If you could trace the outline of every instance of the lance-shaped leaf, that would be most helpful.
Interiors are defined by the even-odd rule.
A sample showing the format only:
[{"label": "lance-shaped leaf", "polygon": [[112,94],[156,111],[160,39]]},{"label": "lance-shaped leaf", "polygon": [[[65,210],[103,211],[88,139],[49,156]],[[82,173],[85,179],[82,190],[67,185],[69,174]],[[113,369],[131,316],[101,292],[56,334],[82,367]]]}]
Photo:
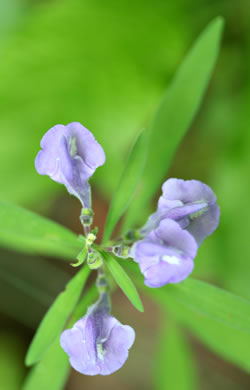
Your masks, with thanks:
[{"label": "lance-shaped leaf", "polygon": [[193,334],[197,338],[209,348],[224,359],[229,361],[237,365],[246,371],[250,373],[250,353],[249,349],[250,341],[250,334],[246,332],[230,327],[221,322],[218,322],[211,318],[206,317],[197,312],[191,311],[188,307],[181,305],[175,301],[163,295],[161,302],[167,309],[175,318],[189,329]]},{"label": "lance-shaped leaf", "polygon": [[157,289],[151,289],[145,286],[143,282],[143,278],[138,271],[137,265],[132,263],[126,263],[126,269],[130,271],[136,281],[146,294],[157,301],[161,306],[167,308],[174,316],[191,330],[196,337],[197,337],[209,347],[224,358],[236,364],[250,373],[250,354],[248,346],[250,343],[250,302],[247,300],[204,282],[198,281],[190,278],[183,282],[175,285],[170,285]]},{"label": "lance-shaped leaf", "polygon": [[134,201],[128,213],[124,229],[130,228],[137,219],[141,219],[145,217],[144,211],[155,192],[159,190],[161,185],[165,178],[174,154],[178,146],[191,124],[193,119],[199,108],[217,59],[223,24],[222,18],[217,18],[208,25],[208,26],[196,41],[184,60],[167,90],[157,110],[150,127],[151,136],[150,136],[148,157],[138,195]]},{"label": "lance-shaped leaf", "polygon": [[[70,369],[69,359],[67,355],[60,346],[59,337],[57,337],[42,358],[30,371],[23,385],[22,390],[47,390],[51,389],[56,390],[62,390],[67,379]],[[95,285],[92,285],[77,305],[71,320],[69,322],[68,327],[72,327],[74,323],[84,315],[88,307],[98,296],[97,290]]]},{"label": "lance-shaped leaf", "polygon": [[114,228],[121,217],[127,209],[134,196],[138,183],[143,173],[144,168],[146,161],[147,152],[148,146],[148,131],[143,131],[138,137],[132,149],[116,190],[113,198],[111,204],[107,218],[103,241],[107,241],[110,237]]},{"label": "lance-shaped leaf", "polygon": [[68,357],[62,349],[59,342],[58,336],[45,354],[41,361],[32,368],[25,381],[23,385],[22,390],[44,390],[49,389],[58,390],[62,390],[67,379],[70,370],[70,366],[69,362]]},{"label": "lance-shaped leaf", "polygon": [[41,323],[30,345],[26,358],[26,364],[31,365],[39,360],[63,329],[66,322],[69,316],[73,310],[80,296],[85,283],[90,271],[90,269],[85,265],[70,281],[66,286],[66,288],[56,299],[46,314]]},{"label": "lance-shaped leaf", "polygon": [[156,352],[154,362],[154,389],[157,390],[173,389],[184,390],[193,390],[197,389],[197,372],[191,347],[188,341],[184,336],[178,325],[171,319],[167,316],[163,314],[160,322],[160,330],[157,342]]},{"label": "lance-shaped leaf", "polygon": [[141,300],[136,288],[130,278],[121,266],[114,257],[114,256],[108,253],[104,252],[102,252],[102,257],[103,255],[106,265],[107,263],[108,268],[116,282],[130,301],[134,306],[135,308],[141,312],[145,311],[144,310]]},{"label": "lance-shaped leaf", "polygon": [[176,284],[169,284],[160,288],[149,288],[144,285],[142,276],[140,275],[136,264],[130,263],[125,263],[126,268],[132,272],[136,281],[145,292],[160,302],[167,304],[172,301],[179,306],[188,309],[191,313],[195,313],[202,318],[207,318],[222,324],[227,327],[238,330],[250,335],[250,301],[208,283],[191,278],[190,277],[184,281]]},{"label": "lance-shaped leaf", "polygon": [[26,253],[45,255],[49,256],[53,256],[70,260],[74,260],[79,252],[85,245],[83,237],[80,242],[75,234],[62,226],[54,222],[29,211],[23,208],[3,202],[0,202],[0,218],[1,222],[0,229],[0,246],[12,249]]},{"label": "lance-shaped leaf", "polygon": [[183,282],[176,285],[170,285],[165,287],[161,292],[180,304],[186,307],[191,311],[224,324],[227,326],[250,334],[250,301],[235,295],[222,289],[201,281],[189,278]]}]

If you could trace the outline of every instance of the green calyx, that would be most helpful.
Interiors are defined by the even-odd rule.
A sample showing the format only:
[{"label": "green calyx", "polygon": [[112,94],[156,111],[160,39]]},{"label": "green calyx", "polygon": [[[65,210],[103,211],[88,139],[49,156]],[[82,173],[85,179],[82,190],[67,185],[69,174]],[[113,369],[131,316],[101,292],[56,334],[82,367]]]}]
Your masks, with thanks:
[{"label": "green calyx", "polygon": [[103,260],[101,255],[96,251],[90,250],[92,251],[88,253],[87,262],[88,265],[90,269],[94,270],[100,268],[103,264]]}]

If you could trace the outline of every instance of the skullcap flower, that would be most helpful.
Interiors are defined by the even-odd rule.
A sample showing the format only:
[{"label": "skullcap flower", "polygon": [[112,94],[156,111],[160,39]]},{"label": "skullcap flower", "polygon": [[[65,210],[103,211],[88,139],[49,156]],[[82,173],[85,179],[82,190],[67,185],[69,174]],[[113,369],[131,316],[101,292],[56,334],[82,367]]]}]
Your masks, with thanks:
[{"label": "skullcap flower", "polygon": [[120,369],[128,358],[128,351],[134,343],[135,333],[133,329],[127,325],[123,325],[114,317],[109,314],[109,307],[107,303],[107,297],[104,293],[101,300],[89,308],[87,314],[74,324],[73,328],[63,332],[60,339],[61,346],[69,356],[70,363],[73,368],[79,372],[86,375],[108,375]]},{"label": "skullcap flower", "polygon": [[197,244],[195,240],[189,232],[182,229],[178,223],[170,219],[165,219],[159,222],[159,226],[148,234],[144,239],[135,243],[132,248],[131,255],[139,265],[140,269],[144,276],[146,285],[150,287],[160,287],[168,283],[177,283],[183,280],[192,272],[194,264],[193,259],[195,258],[197,251]]},{"label": "skullcap flower", "polygon": [[166,181],[162,187],[163,193],[159,200],[157,212],[150,216],[146,224],[141,231],[142,235],[145,235],[158,226],[161,220],[166,218],[176,220],[182,228],[190,232],[199,246],[207,236],[211,235],[218,226],[220,214],[220,210],[216,202],[216,196],[210,187],[200,181],[194,180],[184,180],[172,178]]},{"label": "skullcap flower", "polygon": [[96,168],[104,164],[105,160],[105,154],[101,146],[95,139],[93,135],[89,130],[79,123],[73,122],[65,126],[60,124],[53,127],[43,136],[40,144],[41,148],[35,160],[35,166],[38,173],[42,175],[48,175],[55,181],[64,184],[69,192],[79,198],[83,206],[87,208],[90,207],[90,193],[88,181],[90,177],[94,174]]}]

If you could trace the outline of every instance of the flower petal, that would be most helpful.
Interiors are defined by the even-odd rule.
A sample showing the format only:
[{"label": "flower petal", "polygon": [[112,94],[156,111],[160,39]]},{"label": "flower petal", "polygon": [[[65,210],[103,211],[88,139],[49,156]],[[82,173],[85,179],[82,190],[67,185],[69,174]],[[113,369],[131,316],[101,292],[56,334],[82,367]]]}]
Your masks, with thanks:
[{"label": "flower petal", "polygon": [[105,154],[102,147],[100,145],[95,139],[92,133],[86,128],[78,122],[72,122],[66,126],[69,136],[75,137],[77,141],[77,154],[81,157],[85,164],[89,166],[90,169],[95,169],[105,163]]},{"label": "flower petal", "polygon": [[182,229],[178,223],[170,219],[165,219],[160,222],[158,227],[147,235],[144,239],[134,244],[133,248],[131,252],[134,258],[139,264],[140,269],[145,278],[145,284],[151,287],[160,287],[168,283],[176,283],[186,278],[193,271],[193,260],[197,252],[197,244],[195,240],[189,232]]},{"label": "flower petal", "polygon": [[153,266],[148,268],[144,274],[145,278],[145,284],[150,287],[155,288],[160,287],[169,283],[178,283],[183,280],[187,278],[188,275],[192,272],[194,265],[193,260],[188,258],[189,259],[179,259],[179,264],[173,264],[162,261],[159,262],[158,266]]},{"label": "flower petal", "polygon": [[213,233],[216,229],[218,227],[220,215],[220,208],[216,205],[218,204],[213,204],[215,205],[210,206],[208,210],[200,217],[194,218],[190,223],[187,229],[192,235],[195,239],[198,245],[199,246],[200,246],[205,238]]},{"label": "flower petal", "polygon": [[135,334],[133,329],[129,326],[124,326],[114,317],[110,316],[109,311],[109,300],[105,292],[94,305],[90,306],[87,313],[83,318],[76,322],[72,329],[64,331],[61,336],[61,346],[69,356],[72,367],[81,373],[88,375],[107,375],[119,369],[124,363],[128,356],[128,351],[134,342]]},{"label": "flower petal", "polygon": [[171,178],[164,183],[162,187],[163,195],[162,203],[164,200],[175,201],[180,201],[184,204],[189,203],[200,201],[200,202],[204,202],[209,204],[214,203],[216,199],[215,195],[210,187],[203,183],[199,181],[195,180],[186,180]]},{"label": "flower petal", "polygon": [[105,154],[102,148],[96,140],[91,132],[79,123],[73,122],[66,126],[62,125],[57,125],[48,130],[41,141],[42,150],[40,150],[35,160],[35,167],[39,174],[48,175],[55,181],[65,185],[69,192],[79,198],[84,208],[90,208],[90,189],[88,183],[89,178],[94,174],[96,168],[105,163]]},{"label": "flower petal", "polygon": [[180,251],[187,256],[193,258],[197,255],[197,245],[194,239],[190,233],[180,227],[178,223],[170,219],[165,219],[160,222],[159,227],[155,231],[156,236],[163,241],[166,247],[175,248]]},{"label": "flower petal", "polygon": [[128,357],[128,352],[134,342],[135,338],[135,332],[131,327],[126,325],[122,325],[117,321],[116,325],[112,329],[112,330],[108,339],[104,344],[104,349],[106,352],[103,360],[99,362],[101,368],[100,373],[102,375],[108,375],[116,371],[122,367]]}]

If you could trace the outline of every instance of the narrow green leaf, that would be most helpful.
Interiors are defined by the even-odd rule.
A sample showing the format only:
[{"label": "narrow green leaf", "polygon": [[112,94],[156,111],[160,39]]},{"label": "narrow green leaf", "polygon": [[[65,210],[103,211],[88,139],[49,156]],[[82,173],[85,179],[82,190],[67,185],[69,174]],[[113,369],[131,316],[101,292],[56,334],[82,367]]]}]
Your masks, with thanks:
[{"label": "narrow green leaf", "polygon": [[[147,293],[158,300],[164,306],[180,321],[184,324],[203,342],[210,348],[225,359],[230,361],[239,366],[250,373],[250,352],[248,346],[250,343],[250,330],[249,326],[250,306],[249,302],[232,294],[223,291],[215,287],[209,286],[207,292],[198,288],[196,292],[197,296],[195,296],[187,290],[181,288],[182,283],[175,286],[167,286],[166,288],[160,289],[154,291],[147,289]],[[211,289],[219,290],[218,294],[214,293],[215,291],[211,294]],[[167,288],[171,287],[172,292]],[[191,279],[191,283],[196,282]],[[208,298],[204,294],[208,294]],[[201,294],[200,298],[197,294]],[[223,296],[226,298],[224,301]]]},{"label": "narrow green leaf", "polygon": [[[67,379],[70,369],[69,359],[67,355],[60,346],[59,337],[57,337],[42,358],[30,371],[21,390],[62,390]],[[85,294],[77,305],[71,320],[69,322],[68,328],[72,327],[74,323],[84,315],[88,307],[98,296],[97,290],[95,285],[92,285]]]},{"label": "narrow green leaf", "polygon": [[65,328],[69,328],[72,327],[74,323],[80,319],[83,315],[85,315],[89,306],[90,305],[98,299],[99,294],[95,283],[90,286],[80,300],[75,309],[72,317],[69,322],[69,325]]},{"label": "narrow green leaf", "polygon": [[162,288],[156,289],[151,289],[145,286],[137,265],[133,263],[125,262],[126,269],[133,275],[133,278],[148,296],[154,299],[165,308],[181,322],[188,327],[190,331],[216,353],[247,371],[250,372],[250,352],[248,347],[250,343],[250,330],[249,326],[250,306],[250,302],[223,290],[202,282],[189,278],[184,282],[174,285],[168,285]]},{"label": "narrow green leaf", "polygon": [[103,252],[102,255],[112,275],[117,283],[124,293],[135,307],[135,308],[141,312],[145,311],[144,310],[141,300],[135,286],[127,274],[121,266],[116,260],[113,255],[109,254],[110,253]]},{"label": "narrow green leaf", "polygon": [[237,365],[246,371],[250,373],[250,353],[249,349],[250,341],[250,334],[227,326],[221,322],[214,321],[214,319],[203,316],[197,311],[192,311],[187,307],[182,305],[171,299],[169,299],[166,295],[161,297],[162,298],[161,302],[175,318],[189,329],[197,338],[209,348],[224,359],[229,361]]},{"label": "narrow green leaf", "polygon": [[78,240],[76,235],[62,226],[56,223],[20,207],[3,202],[0,202],[0,218],[1,222],[0,229],[0,246],[27,253],[53,256],[70,260],[74,260],[79,252],[84,246],[84,242]]},{"label": "narrow green leaf", "polygon": [[113,198],[111,204],[107,218],[103,241],[107,241],[110,237],[114,228],[121,217],[127,209],[135,194],[136,189],[139,181],[143,173],[144,168],[146,161],[148,145],[148,131],[143,131],[137,138],[135,144],[134,144],[130,154],[124,170],[122,173],[119,183]]},{"label": "narrow green leaf", "polygon": [[69,360],[67,354],[61,349],[58,336],[44,356],[40,362],[33,367],[28,375],[22,388],[22,390],[46,390],[50,389],[57,390],[62,390],[69,374],[70,368]]},{"label": "narrow green leaf", "polygon": [[178,146],[190,125],[199,108],[217,59],[223,24],[222,18],[217,18],[208,25],[208,26],[196,41],[177,72],[172,82],[166,92],[158,108],[154,117],[150,128],[151,132],[149,153],[139,193],[128,213],[124,229],[130,228],[139,216],[140,219],[145,216],[143,212],[154,194],[160,187],[166,175],[174,154]]},{"label": "narrow green leaf", "polygon": [[201,281],[189,278],[183,282],[176,285],[170,285],[163,289],[164,293],[175,301],[186,307],[192,312],[196,312],[201,316],[213,319],[215,321],[223,323],[227,326],[250,334],[250,301],[235,295],[222,289]]},{"label": "narrow green leaf", "polygon": [[211,319],[233,329],[238,330],[250,335],[250,301],[207,283],[195,279],[189,278],[182,282],[177,284],[170,284],[162,288],[156,289],[148,289],[142,282],[141,278],[136,279],[149,295],[167,304],[171,301],[174,301],[174,303],[186,308],[192,313],[196,313],[199,317]]},{"label": "narrow green leaf", "polygon": [[191,347],[178,326],[172,320],[165,316],[160,322],[161,330],[158,338],[155,361],[154,378],[155,390],[177,389],[180,390],[196,390],[198,381],[196,376],[198,376]]},{"label": "narrow green leaf", "polygon": [[73,310],[80,296],[85,283],[90,271],[90,269],[85,265],[70,281],[66,286],[66,290],[59,294],[59,295],[49,309],[42,321],[33,339],[26,356],[26,364],[31,365],[40,360],[42,356],[58,335],[62,330],[70,314]]}]

